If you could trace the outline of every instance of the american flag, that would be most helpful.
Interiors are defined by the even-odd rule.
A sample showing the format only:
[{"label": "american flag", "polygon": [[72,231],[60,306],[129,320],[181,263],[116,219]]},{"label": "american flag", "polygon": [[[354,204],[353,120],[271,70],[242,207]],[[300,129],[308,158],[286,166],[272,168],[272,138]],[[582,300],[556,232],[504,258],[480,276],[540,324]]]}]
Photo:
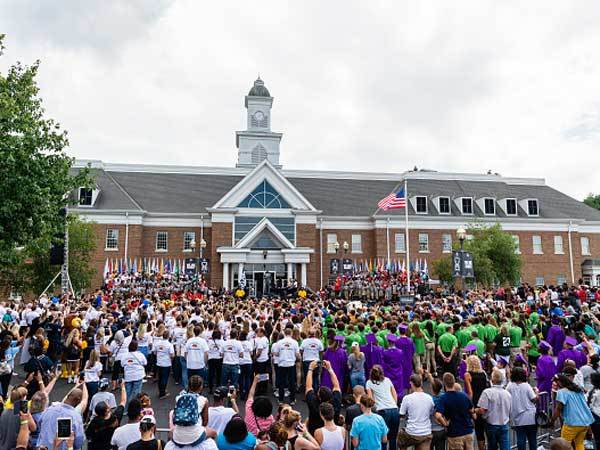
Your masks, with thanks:
[{"label": "american flag", "polygon": [[406,208],[406,199],[404,189],[403,187],[400,191],[391,193],[387,196],[382,199],[378,202],[378,207],[384,210]]}]

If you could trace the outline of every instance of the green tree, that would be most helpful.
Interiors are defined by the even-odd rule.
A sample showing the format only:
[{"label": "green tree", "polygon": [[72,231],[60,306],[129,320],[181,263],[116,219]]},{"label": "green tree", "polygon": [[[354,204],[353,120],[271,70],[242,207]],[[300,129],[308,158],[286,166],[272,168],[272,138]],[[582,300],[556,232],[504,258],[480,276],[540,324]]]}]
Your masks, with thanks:
[{"label": "green tree", "polygon": [[[95,270],[92,266],[92,259],[96,246],[96,242],[94,230],[94,223],[83,221],[76,216],[69,216],[68,223],[69,245],[69,274],[74,290],[79,292],[90,288]],[[22,264],[21,269],[25,275],[23,277],[26,289],[36,294],[41,293],[60,270],[61,265],[50,265],[49,260],[49,248],[45,251],[34,254]],[[50,290],[58,290],[60,286],[60,278],[58,278]]]},{"label": "green tree", "polygon": [[[38,60],[32,66],[25,66],[20,63],[11,66],[6,73],[0,72],[0,181],[0,260],[0,283],[5,286],[16,286],[23,281],[16,272],[16,268],[21,265],[26,257],[48,248],[53,238],[64,231],[64,219],[59,213],[70,201],[69,193],[79,186],[91,186],[88,170],[71,173],[73,159],[67,156],[65,149],[68,145],[67,135],[54,120],[46,118],[36,81],[39,64]],[[0,57],[3,52],[4,35],[0,35]]]},{"label": "green tree", "polygon": [[600,195],[595,195],[591,193],[584,199],[584,203],[589,206],[594,208],[600,210]]},{"label": "green tree", "polygon": [[464,242],[464,248],[473,255],[473,262],[476,281],[485,285],[492,285],[496,283],[508,283],[513,284],[518,282],[520,276],[521,264],[520,256],[516,252],[516,245],[511,235],[503,231],[500,225],[487,226],[475,223],[469,226],[466,232],[473,237]]},{"label": "green tree", "polygon": [[446,256],[432,262],[432,271],[434,276],[443,284],[447,285],[452,284],[453,280],[452,263],[450,256]]}]

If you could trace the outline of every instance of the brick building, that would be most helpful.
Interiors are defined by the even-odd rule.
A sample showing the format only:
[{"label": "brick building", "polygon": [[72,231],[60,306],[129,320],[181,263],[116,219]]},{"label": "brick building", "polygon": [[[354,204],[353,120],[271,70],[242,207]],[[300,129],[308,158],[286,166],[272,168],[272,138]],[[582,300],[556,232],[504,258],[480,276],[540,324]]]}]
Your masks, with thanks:
[{"label": "brick building", "polygon": [[[375,260],[406,261],[408,249],[411,259],[431,262],[450,252],[457,228],[476,220],[481,223],[500,223],[516,240],[523,262],[522,280],[534,284],[572,283],[582,277],[590,284],[600,286],[600,212],[546,185],[543,179],[513,178],[492,174],[461,174],[430,171],[409,171],[400,174],[294,170],[283,169],[279,163],[281,133],[271,132],[271,110],[274,99],[259,78],[245,98],[248,128],[237,132],[238,164],[230,168],[114,164],[97,161],[77,161],[78,166],[90,164],[96,177],[96,190],[82,189],[78,192],[79,205],[69,211],[96,223],[98,246],[94,261],[98,271],[96,283],[100,282],[106,261],[180,261],[194,256],[209,260],[209,285],[234,287],[242,276],[258,293],[267,292],[273,284],[293,277],[313,289],[328,281],[331,258],[348,258],[358,263]],[[408,195],[409,237],[407,242],[404,226],[404,210],[381,211],[376,205],[380,199],[403,186],[406,180]]]}]

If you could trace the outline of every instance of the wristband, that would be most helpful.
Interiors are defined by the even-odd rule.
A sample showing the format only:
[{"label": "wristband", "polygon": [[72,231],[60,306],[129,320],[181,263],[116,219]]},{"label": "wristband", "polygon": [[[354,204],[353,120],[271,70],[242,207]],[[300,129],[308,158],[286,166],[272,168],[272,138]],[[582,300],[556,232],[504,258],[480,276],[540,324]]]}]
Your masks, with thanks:
[{"label": "wristband", "polygon": [[26,425],[28,424],[28,420],[22,420],[21,422],[20,420],[20,425]]}]

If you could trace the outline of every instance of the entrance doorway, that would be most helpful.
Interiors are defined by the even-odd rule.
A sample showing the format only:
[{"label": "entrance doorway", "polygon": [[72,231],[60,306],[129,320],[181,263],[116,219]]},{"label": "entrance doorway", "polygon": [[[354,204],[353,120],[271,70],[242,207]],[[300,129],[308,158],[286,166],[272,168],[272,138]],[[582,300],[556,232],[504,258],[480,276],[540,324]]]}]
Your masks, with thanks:
[{"label": "entrance doorway", "polygon": [[275,286],[274,283],[274,272],[259,272],[257,271],[253,273],[253,281],[255,294],[257,297],[270,296],[274,293]]},{"label": "entrance doorway", "polygon": [[[244,267],[245,282],[249,295],[258,297],[280,295],[283,288],[287,285],[286,270],[285,264],[246,264]],[[233,285],[238,287],[238,275],[236,270],[233,275]]]}]

